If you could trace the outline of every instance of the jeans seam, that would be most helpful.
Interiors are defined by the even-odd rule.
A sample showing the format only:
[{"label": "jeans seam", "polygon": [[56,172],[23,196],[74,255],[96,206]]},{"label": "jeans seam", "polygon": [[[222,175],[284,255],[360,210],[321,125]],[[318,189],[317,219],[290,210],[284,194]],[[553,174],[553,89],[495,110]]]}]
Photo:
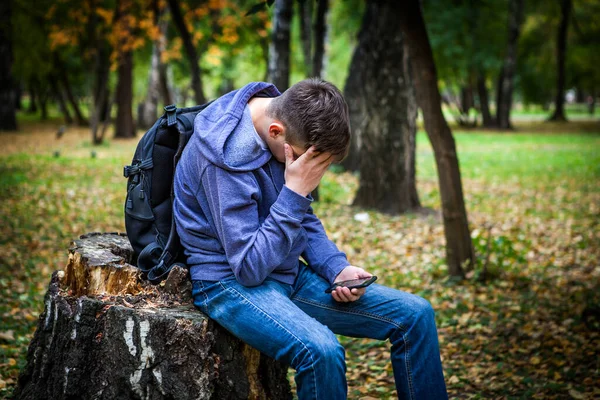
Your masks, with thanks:
[{"label": "jeans seam", "polygon": [[347,310],[339,308],[333,307],[328,306],[302,297],[296,297],[295,300],[321,308],[339,312],[349,314],[361,315],[364,316],[379,320],[380,321],[389,323],[395,326],[400,329],[403,333],[407,331],[404,325],[393,320],[385,317],[380,316],[376,314],[370,313],[364,311],[354,310]]},{"label": "jeans seam", "polygon": [[204,289],[204,285],[203,285],[202,281],[199,281],[199,282],[201,286],[202,294],[204,295],[205,299],[205,306],[208,314],[209,311],[208,301],[209,302],[208,296]]},{"label": "jeans seam", "polygon": [[415,399],[414,387],[412,377],[412,372],[410,360],[410,342],[407,337],[407,336],[403,334],[402,337],[405,343],[405,363],[407,371],[408,384],[410,393],[411,399]]},{"label": "jeans seam", "polygon": [[[313,382],[313,392],[315,396],[314,398],[318,399],[317,387],[316,378],[316,373],[314,369],[314,358],[311,351],[302,340],[295,335],[283,326],[277,321],[263,310],[251,301],[245,296],[234,288],[227,287],[223,285],[222,281],[219,281],[220,286],[227,291],[231,292],[237,295],[242,298],[262,314],[299,342],[309,354],[311,360],[311,364],[310,369],[312,370]],[[297,356],[296,356],[290,361],[293,361]]]}]

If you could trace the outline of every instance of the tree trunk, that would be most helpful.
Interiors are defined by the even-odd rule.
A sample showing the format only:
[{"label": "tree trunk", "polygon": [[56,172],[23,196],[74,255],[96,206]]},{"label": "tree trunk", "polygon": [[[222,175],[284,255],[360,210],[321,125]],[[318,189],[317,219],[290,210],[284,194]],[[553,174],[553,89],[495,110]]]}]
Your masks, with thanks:
[{"label": "tree trunk", "polygon": [[555,110],[553,114],[550,118],[551,121],[566,121],[566,117],[564,111],[564,106],[565,96],[564,98],[566,76],[565,67],[567,48],[567,37],[569,21],[572,7],[572,0],[561,0],[561,17],[560,24],[557,36],[557,91],[555,101]]},{"label": "tree trunk", "polygon": [[431,47],[428,36],[419,1],[413,0],[399,5],[395,3],[397,20],[401,27],[408,45],[416,91],[417,101],[423,113],[425,128],[433,148],[437,166],[445,233],[447,262],[450,275],[460,277],[464,276],[463,268],[465,264],[474,265],[474,253],[469,230],[464,200],[459,166],[454,139],[442,112],[441,105],[441,98],[437,82],[437,74]]},{"label": "tree trunk", "polygon": [[[94,75],[93,102],[90,123],[92,142],[95,145],[101,144],[103,140],[103,135],[99,133],[100,126],[105,121],[110,119],[110,115],[108,111],[109,107],[109,96],[110,96],[108,84],[109,74],[109,52],[106,43],[100,38],[94,36],[91,40],[93,48],[95,46]],[[95,28],[97,16],[93,12],[90,18],[90,30],[95,36]]]},{"label": "tree trunk", "polygon": [[146,100],[140,105],[138,116],[138,126],[142,129],[146,130],[153,125],[157,118],[158,101],[160,90],[159,61],[160,56],[156,42],[154,42],[152,48],[151,63],[149,71]]},{"label": "tree trunk", "polygon": [[319,0],[317,7],[317,12],[314,26],[315,40],[315,46],[313,58],[312,76],[317,77],[321,77],[325,59],[325,46],[327,34],[327,28],[326,21],[329,8],[329,0]]},{"label": "tree trunk", "polygon": [[38,89],[37,87],[38,98],[40,106],[41,116],[40,114],[40,119],[44,121],[48,119],[48,109],[47,105],[48,101],[49,93],[48,89],[45,87],[38,81]]},{"label": "tree trunk", "polygon": [[514,77],[516,69],[517,48],[523,16],[524,0],[510,0],[509,9],[508,32],[508,39],[507,48],[502,69],[499,80],[498,89],[497,116],[497,124],[500,129],[513,129],[510,120],[510,113],[512,105],[512,100],[514,84]]},{"label": "tree trunk", "polygon": [[485,77],[483,73],[479,73],[477,79],[477,87],[480,106],[480,110],[482,115],[483,123],[483,127],[490,128],[495,126],[489,107],[489,102],[488,89],[487,89]]},{"label": "tree trunk", "polygon": [[75,115],[75,119],[78,126],[88,126],[88,121],[84,118],[75,96],[73,94],[68,76],[68,75],[65,69],[61,69],[59,72],[60,78],[60,82],[62,83],[67,100],[73,109]]},{"label": "tree trunk", "polygon": [[180,34],[188,59],[190,63],[192,87],[193,88],[195,101],[198,105],[206,102],[203,92],[203,86],[201,76],[201,72],[199,64],[199,58],[197,50],[193,43],[191,34],[188,30],[182,15],[178,0],[168,0],[169,9],[170,9],[173,21]]},{"label": "tree trunk", "polygon": [[130,264],[133,251],[126,237],[115,234],[91,234],[76,241],[70,249],[69,261],[64,271],[54,273],[45,298],[45,307],[28,350],[27,363],[20,376],[15,394],[16,399],[238,399],[291,399],[286,366],[267,357],[235,338],[195,308],[191,301],[191,286],[185,270],[175,267],[163,286],[153,286],[141,280],[139,270]]},{"label": "tree trunk", "polygon": [[32,114],[37,112],[37,96],[38,98],[36,91],[35,78],[30,78],[29,82],[28,82],[29,104],[28,108],[26,112]]},{"label": "tree trunk", "polygon": [[15,86],[15,109],[20,111],[21,109],[22,111],[22,96],[23,90],[22,83],[19,81]]},{"label": "tree trunk", "polygon": [[64,95],[57,82],[58,81],[55,76],[51,76],[49,80],[52,92],[59,105],[59,107],[64,118],[66,124],[73,124],[73,119],[70,113],[64,98]]},{"label": "tree trunk", "polygon": [[[138,127],[147,130],[154,124],[157,118],[157,113],[159,98],[162,93],[163,101],[166,98],[170,100],[170,95],[166,78],[166,67],[161,60],[161,55],[164,50],[165,35],[168,21],[164,15],[164,11],[159,8],[158,1],[154,0],[152,4],[154,15],[154,24],[158,27],[159,33],[159,37],[153,42],[151,60],[148,79],[148,89],[145,101],[141,104],[138,114]],[[173,103],[169,102],[164,105]]]},{"label": "tree trunk", "polygon": [[348,77],[345,92],[348,103],[351,107],[351,125],[355,136],[360,137],[362,144],[360,148],[360,185],[353,204],[365,208],[373,208],[386,213],[395,214],[402,213],[420,206],[416,193],[415,170],[415,142],[417,107],[401,32],[394,11],[393,0],[374,2],[368,2],[362,27],[350,70],[354,75]]},{"label": "tree trunk", "polygon": [[273,25],[272,38],[269,50],[269,79],[281,92],[285,91],[289,86],[290,60],[290,34],[291,22],[293,14],[293,0],[275,0],[275,5],[273,13]]},{"label": "tree trunk", "polygon": [[13,51],[12,50],[12,25],[11,20],[12,0],[5,0],[0,6],[0,130],[12,131],[17,130],[15,99],[15,86],[12,74]]},{"label": "tree trunk", "polygon": [[132,111],[133,103],[133,54],[130,50],[121,55],[118,70],[118,81],[116,90],[117,110],[117,114],[115,122],[115,138],[129,138],[137,136]]},{"label": "tree trunk", "polygon": [[300,27],[300,38],[302,45],[303,58],[304,60],[305,76],[311,76],[312,70],[312,32],[311,25],[312,27],[313,1],[311,0],[299,0],[298,3],[299,7]]}]

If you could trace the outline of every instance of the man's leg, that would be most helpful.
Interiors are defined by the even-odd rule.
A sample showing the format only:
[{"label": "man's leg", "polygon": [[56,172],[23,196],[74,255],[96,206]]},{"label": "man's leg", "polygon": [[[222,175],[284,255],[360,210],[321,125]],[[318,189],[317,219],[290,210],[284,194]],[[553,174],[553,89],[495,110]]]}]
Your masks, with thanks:
[{"label": "man's leg", "polygon": [[392,345],[391,356],[398,397],[404,399],[431,399],[435,400],[448,398],[441,365],[438,340],[433,310],[428,302],[420,297],[376,284],[369,286],[363,296],[355,302],[345,303],[337,303],[329,294],[323,293],[329,284],[308,267],[302,266],[291,298],[300,308],[336,333],[353,337],[366,337],[383,340],[389,339]]},{"label": "man's leg", "polygon": [[299,309],[289,298],[291,294],[291,286],[268,279],[262,285],[255,287],[246,287],[239,284],[234,278],[218,282],[193,281],[193,294],[195,305],[235,336],[262,352],[293,367],[296,371],[298,399],[320,399],[324,400],[345,399],[347,394],[347,385],[345,377],[345,359],[344,350],[333,333],[326,327]]}]

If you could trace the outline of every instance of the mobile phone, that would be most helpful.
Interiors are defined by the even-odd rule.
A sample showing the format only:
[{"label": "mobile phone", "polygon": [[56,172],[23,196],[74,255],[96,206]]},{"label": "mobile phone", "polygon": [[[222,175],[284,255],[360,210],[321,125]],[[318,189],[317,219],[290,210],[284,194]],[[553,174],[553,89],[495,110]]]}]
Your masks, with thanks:
[{"label": "mobile phone", "polygon": [[350,289],[367,287],[377,280],[377,276],[370,276],[372,277],[336,282],[332,286],[325,290],[325,293],[331,293],[335,289],[341,287],[346,287]]}]

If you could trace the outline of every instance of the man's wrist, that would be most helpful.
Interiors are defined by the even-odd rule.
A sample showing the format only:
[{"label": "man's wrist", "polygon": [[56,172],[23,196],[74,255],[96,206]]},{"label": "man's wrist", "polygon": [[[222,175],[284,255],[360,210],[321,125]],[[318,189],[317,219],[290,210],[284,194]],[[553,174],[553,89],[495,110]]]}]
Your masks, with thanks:
[{"label": "man's wrist", "polygon": [[290,184],[286,183],[285,186],[289,189],[297,194],[302,195],[300,196],[305,197],[311,192],[309,191],[305,191],[299,188],[297,188],[292,184]]}]

